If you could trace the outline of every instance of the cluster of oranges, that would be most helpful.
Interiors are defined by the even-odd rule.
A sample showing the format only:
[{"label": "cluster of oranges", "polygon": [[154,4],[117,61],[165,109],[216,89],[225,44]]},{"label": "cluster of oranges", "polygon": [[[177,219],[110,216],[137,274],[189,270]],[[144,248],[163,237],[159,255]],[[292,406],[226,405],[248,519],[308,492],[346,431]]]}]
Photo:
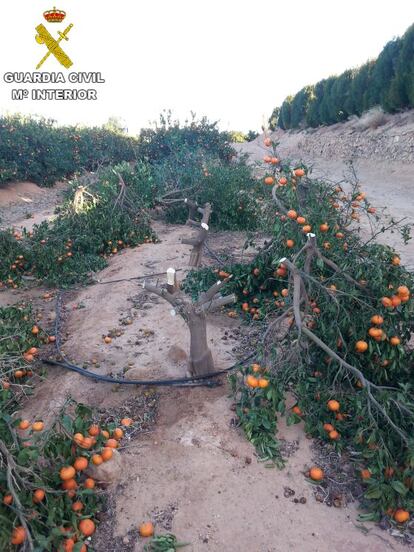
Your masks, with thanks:
[{"label": "cluster of oranges", "polygon": [[[388,339],[391,346],[396,346],[400,345],[401,341],[400,337],[396,336],[392,336],[388,338],[386,332],[380,327],[384,322],[384,317],[378,314],[376,314],[371,317],[371,326],[367,332],[369,336],[377,342],[385,341]],[[393,309],[410,300],[410,291],[407,286],[402,285],[397,288],[397,293],[390,297],[382,297],[381,302],[383,306],[388,308]],[[356,352],[362,353],[368,350],[368,343],[363,340],[356,341],[355,348]]]},{"label": "cluster of oranges", "polygon": [[[72,250],[73,244],[72,240],[68,239],[64,247],[66,251],[66,253],[64,253],[57,258],[58,263],[63,263],[65,259],[65,258],[69,258],[73,257],[73,253]],[[46,240],[41,240],[41,242],[40,242],[42,245],[46,243]]]},{"label": "cluster of oranges", "polygon": [[385,296],[381,298],[381,302],[384,307],[392,309],[396,308],[402,304],[408,302],[410,298],[410,291],[407,286],[402,285],[397,288],[397,293],[389,297]]},{"label": "cluster of oranges", "polygon": [[259,364],[256,363],[251,365],[252,374],[247,375],[245,382],[248,387],[253,388],[264,388],[268,387],[269,383],[268,379],[263,377],[262,374],[266,370],[263,370]]},{"label": "cluster of oranges", "polygon": [[[74,444],[72,451],[76,454],[76,446],[84,450],[91,450],[98,441],[98,437],[102,436],[105,445],[99,453],[91,451],[89,457],[81,455],[76,456],[72,465],[63,466],[59,471],[59,477],[62,482],[61,487],[70,499],[75,499],[78,489],[81,485],[84,489],[93,489],[97,483],[90,477],[85,477],[81,483],[79,476],[92,464],[97,466],[110,460],[113,456],[113,449],[117,448],[121,439],[124,435],[124,431],[119,427],[114,429],[111,436],[108,430],[102,429],[96,424],[92,424],[89,428],[86,435],[79,433],[74,434],[73,438]],[[80,519],[77,530],[85,537],[91,536],[95,530],[95,523],[90,519]],[[11,544],[22,544],[27,538],[27,531],[19,525],[13,531],[11,538]],[[18,426],[20,430],[26,430],[30,428],[34,432],[38,432],[44,429],[43,421],[37,421],[32,424],[27,420],[21,420]],[[33,504],[41,504],[46,496],[46,491],[40,488],[33,491]],[[76,537],[69,537],[64,540],[63,548],[64,552],[71,552],[76,545]],[[79,500],[74,500],[71,507],[73,512],[81,514],[85,505]],[[13,504],[13,496],[8,492],[3,498],[3,503],[9,506]],[[133,423],[132,418],[124,418],[120,421],[122,426],[127,427]],[[82,545],[81,552],[86,552],[86,546]],[[73,532],[69,528],[67,532]]]}]

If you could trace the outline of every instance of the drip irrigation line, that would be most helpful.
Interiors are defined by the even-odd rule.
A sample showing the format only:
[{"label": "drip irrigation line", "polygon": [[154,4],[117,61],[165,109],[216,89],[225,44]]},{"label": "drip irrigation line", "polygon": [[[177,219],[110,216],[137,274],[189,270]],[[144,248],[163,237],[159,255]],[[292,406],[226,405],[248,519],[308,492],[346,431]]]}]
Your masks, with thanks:
[{"label": "drip irrigation line", "polygon": [[229,372],[246,363],[255,356],[254,352],[249,355],[242,360],[227,368],[213,372],[198,376],[171,379],[149,380],[128,380],[94,373],[81,367],[71,363],[66,359],[61,350],[61,334],[60,330],[61,320],[61,307],[62,297],[65,292],[61,290],[57,294],[55,306],[55,335],[56,339],[55,344],[56,353],[64,360],[60,361],[48,359],[42,359],[44,363],[53,366],[59,366],[78,373],[84,376],[98,381],[115,384],[126,385],[159,386],[174,386],[187,387],[204,386],[213,387],[221,384],[216,381],[211,381],[211,379]]},{"label": "drip irrigation line", "polygon": [[227,368],[213,372],[198,376],[171,379],[153,380],[129,380],[118,378],[114,378],[110,376],[100,375],[65,361],[43,360],[46,364],[63,367],[95,380],[113,384],[130,385],[157,386],[180,386],[191,387],[199,385],[206,385],[212,387],[220,384],[216,382],[199,383],[221,375],[227,373],[236,368],[243,365],[254,356],[254,352],[246,358]]},{"label": "drip irrigation line", "polygon": [[[138,280],[160,276],[165,276],[166,272],[165,271],[160,273],[156,273],[140,276],[128,278],[114,280],[106,281],[93,281],[93,284],[96,284],[103,285],[116,283],[128,281]],[[184,270],[185,269],[180,268],[176,270],[175,268],[176,272],[180,272]]]}]

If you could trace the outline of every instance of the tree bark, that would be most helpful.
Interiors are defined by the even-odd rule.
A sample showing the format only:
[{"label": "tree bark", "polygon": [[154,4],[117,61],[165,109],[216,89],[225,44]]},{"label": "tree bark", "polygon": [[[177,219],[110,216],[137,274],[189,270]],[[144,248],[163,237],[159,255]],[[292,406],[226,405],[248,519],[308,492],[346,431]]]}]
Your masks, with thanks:
[{"label": "tree bark", "polygon": [[212,354],[207,344],[207,325],[206,314],[201,309],[198,313],[193,310],[189,313],[188,321],[188,325],[190,333],[190,346],[189,369],[191,375],[203,375],[214,371],[214,363]]}]

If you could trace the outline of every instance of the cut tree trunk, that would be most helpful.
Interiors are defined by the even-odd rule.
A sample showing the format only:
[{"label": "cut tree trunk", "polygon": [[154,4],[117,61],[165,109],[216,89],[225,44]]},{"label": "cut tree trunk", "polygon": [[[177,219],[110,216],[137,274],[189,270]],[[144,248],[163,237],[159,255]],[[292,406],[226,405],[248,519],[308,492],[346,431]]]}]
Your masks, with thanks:
[{"label": "cut tree trunk", "polygon": [[214,363],[212,354],[207,344],[207,321],[205,311],[195,312],[194,310],[189,313],[188,321],[188,325],[190,333],[190,346],[189,369],[191,375],[203,375],[214,371]]}]

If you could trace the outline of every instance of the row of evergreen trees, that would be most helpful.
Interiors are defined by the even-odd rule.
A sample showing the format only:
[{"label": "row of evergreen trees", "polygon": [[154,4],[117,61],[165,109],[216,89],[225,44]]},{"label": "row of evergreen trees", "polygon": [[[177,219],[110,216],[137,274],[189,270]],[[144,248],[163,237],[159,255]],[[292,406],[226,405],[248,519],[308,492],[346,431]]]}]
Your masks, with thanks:
[{"label": "row of evergreen trees", "polygon": [[402,37],[392,40],[385,46],[377,59],[366,63],[357,69],[348,70],[338,76],[332,76],[311,86],[306,86],[295,95],[287,97],[280,108],[275,108],[269,120],[270,128],[274,130],[277,126],[283,129],[307,127],[316,127],[320,125],[329,125],[346,120],[351,115],[359,115],[372,107],[380,105],[387,112],[393,112],[414,107],[414,23]]}]

